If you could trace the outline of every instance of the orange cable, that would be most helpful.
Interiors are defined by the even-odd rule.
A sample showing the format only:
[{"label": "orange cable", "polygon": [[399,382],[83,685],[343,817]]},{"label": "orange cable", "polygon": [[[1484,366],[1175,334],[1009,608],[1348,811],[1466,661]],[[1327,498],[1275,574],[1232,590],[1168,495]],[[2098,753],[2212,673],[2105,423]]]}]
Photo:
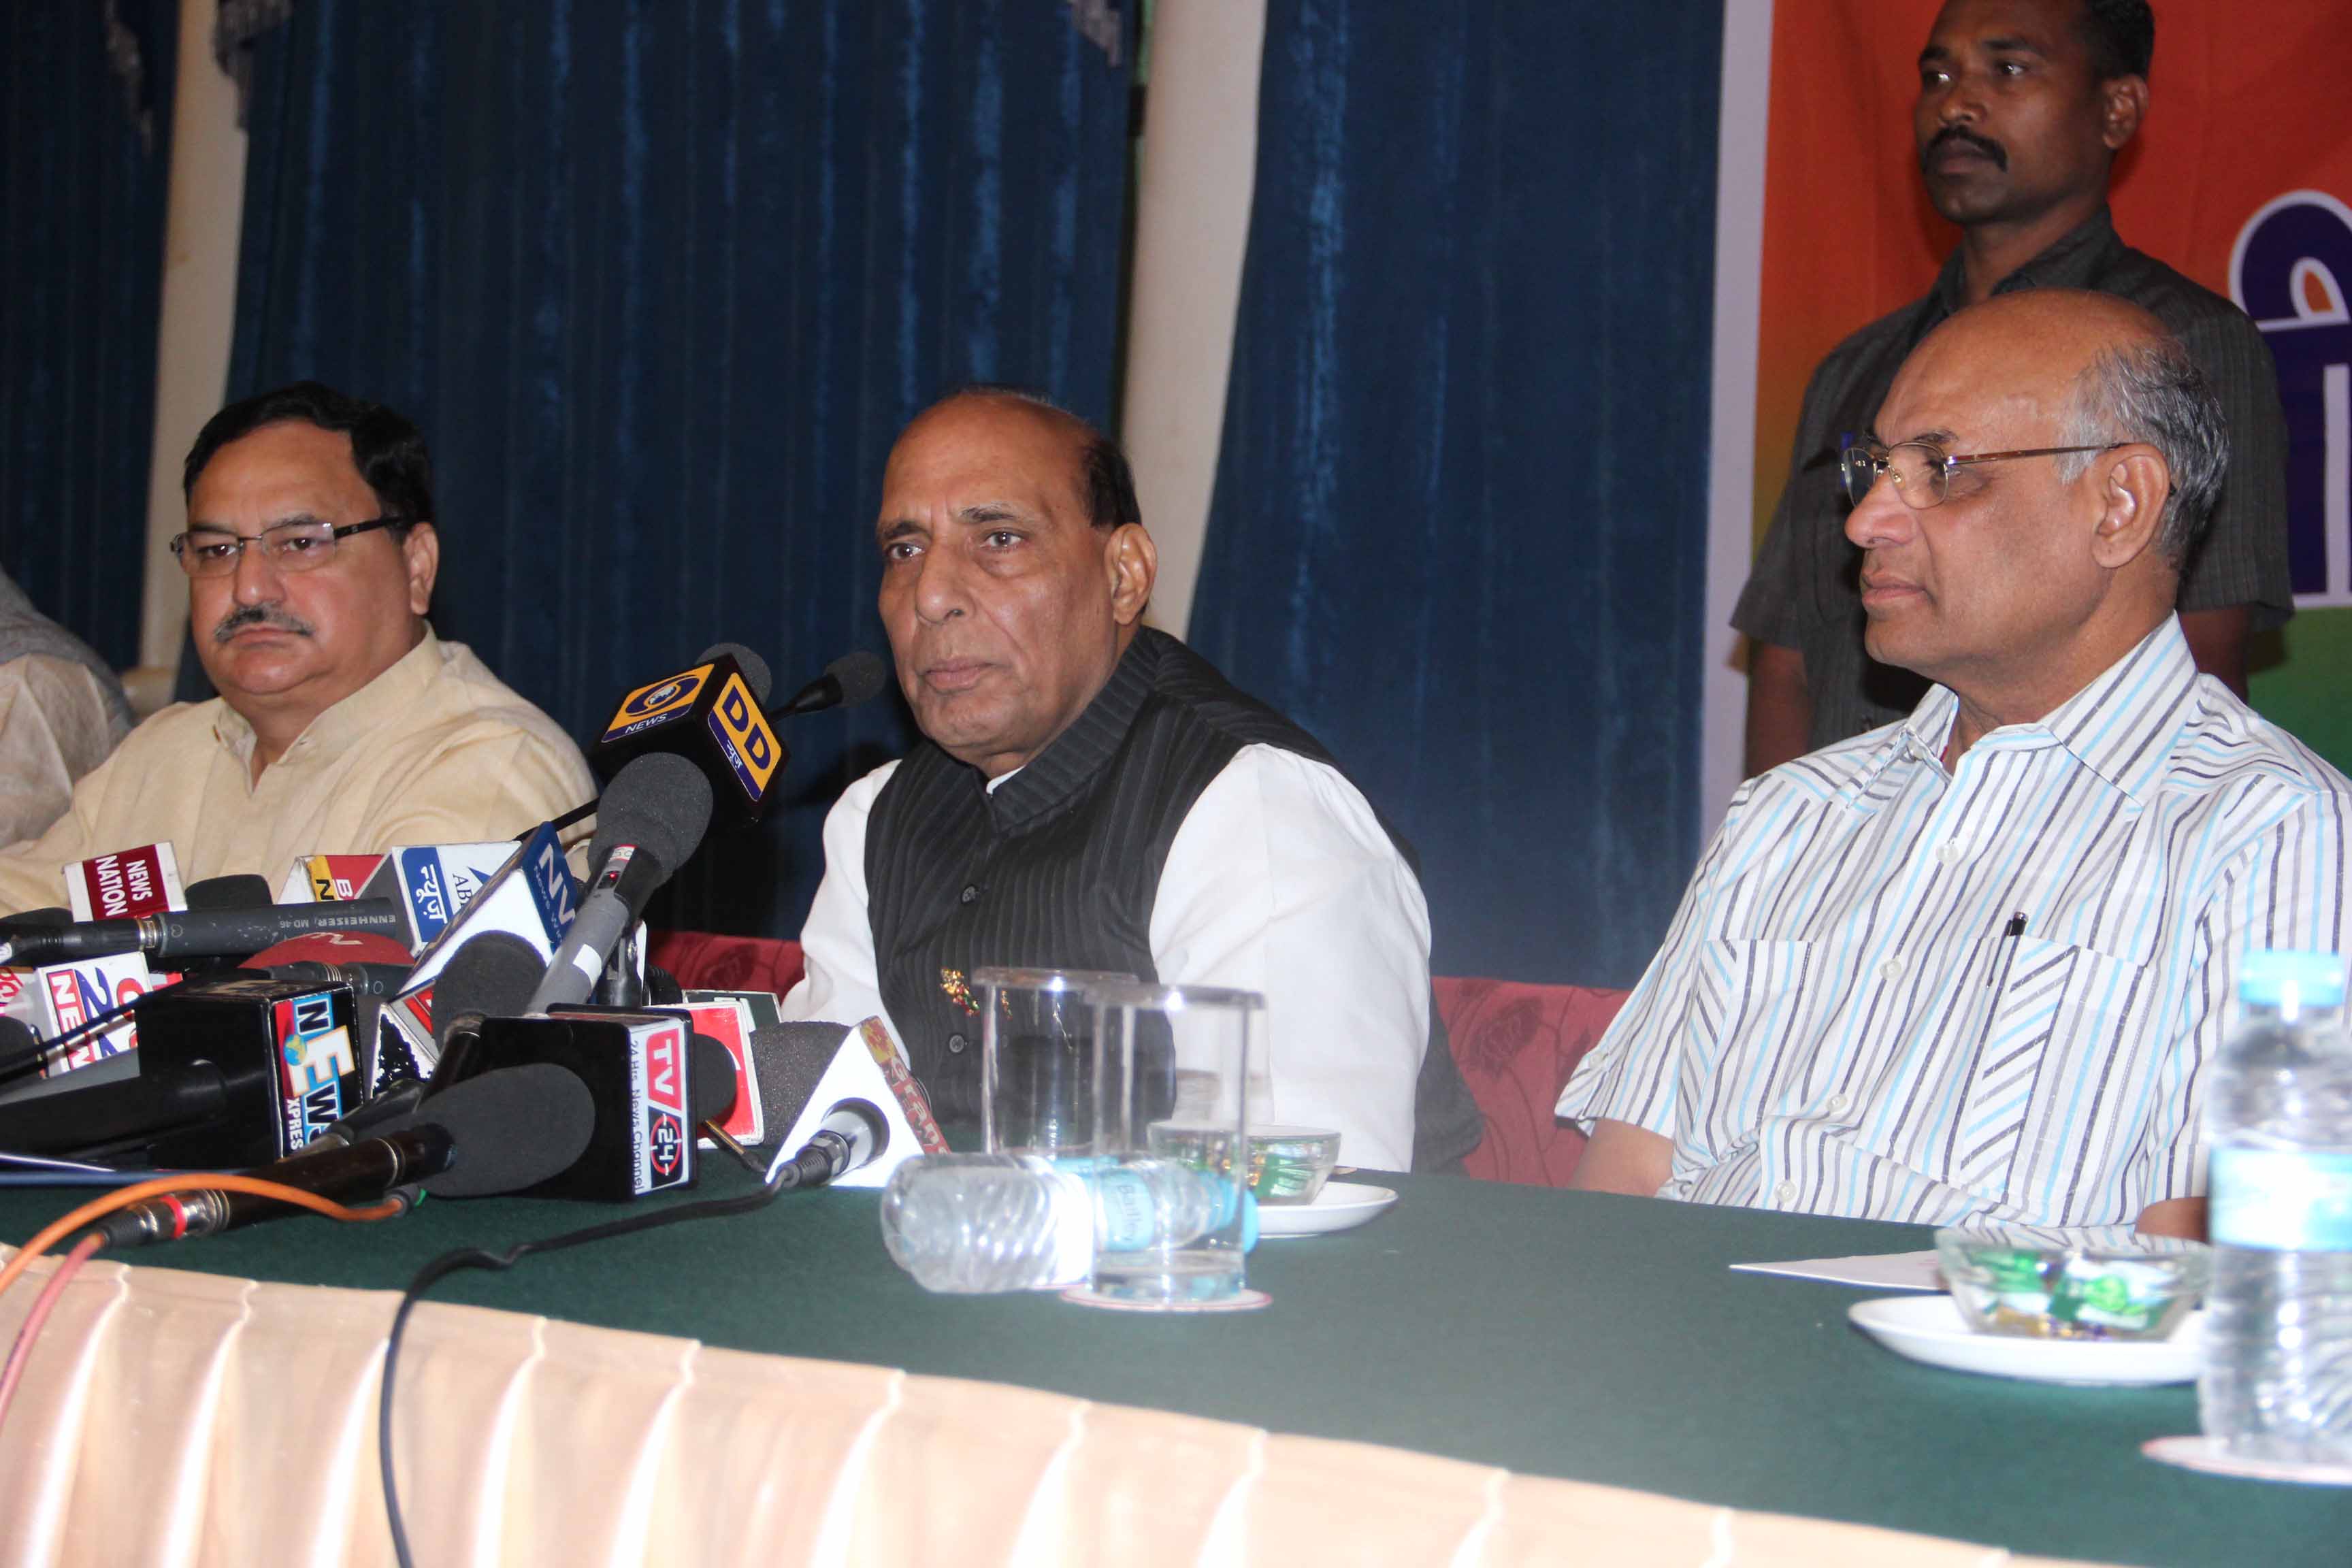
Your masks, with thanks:
[{"label": "orange cable", "polygon": [[149,1197],[179,1191],[223,1190],[246,1193],[291,1204],[347,1223],[393,1218],[405,1211],[405,1205],[390,1201],[356,1209],[286,1184],[244,1174],[195,1173],[160,1177],[132,1184],[80,1205],[36,1234],[0,1270],[0,1295],[55,1242],[84,1225]]}]

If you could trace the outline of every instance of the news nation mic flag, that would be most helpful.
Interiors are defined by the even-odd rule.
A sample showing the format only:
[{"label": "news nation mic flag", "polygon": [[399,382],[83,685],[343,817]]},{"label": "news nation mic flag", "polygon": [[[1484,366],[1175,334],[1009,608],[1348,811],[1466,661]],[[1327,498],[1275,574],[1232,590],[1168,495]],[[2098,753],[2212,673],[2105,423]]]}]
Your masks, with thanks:
[{"label": "news nation mic flag", "polygon": [[715,810],[722,819],[734,822],[757,821],[766,811],[772,783],[786,760],[785,751],[750,680],[731,655],[720,654],[706,662],[628,693],[590,752],[598,773],[609,778],[629,761],[651,752],[671,752],[696,763],[711,781]]},{"label": "news nation mic flag", "polygon": [[169,842],[146,845],[68,864],[62,870],[69,905],[76,921],[130,918],[186,910],[187,904],[173,846]]}]

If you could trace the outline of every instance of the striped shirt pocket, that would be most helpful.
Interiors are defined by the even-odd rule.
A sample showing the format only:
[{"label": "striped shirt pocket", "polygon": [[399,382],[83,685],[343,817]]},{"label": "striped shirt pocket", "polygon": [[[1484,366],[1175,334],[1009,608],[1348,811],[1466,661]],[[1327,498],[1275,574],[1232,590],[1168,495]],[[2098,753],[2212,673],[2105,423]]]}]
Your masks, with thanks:
[{"label": "striped shirt pocket", "polygon": [[1945,1180],[1958,1187],[2050,1215],[2063,1212],[2084,1156],[2127,1141],[2133,1130],[2115,1126],[2122,1105],[2114,1089],[2146,1079],[2132,1057],[2145,1047],[2154,991],[2141,964],[2084,947],[2021,937],[1966,1064],[1958,1112],[1948,1131]]}]

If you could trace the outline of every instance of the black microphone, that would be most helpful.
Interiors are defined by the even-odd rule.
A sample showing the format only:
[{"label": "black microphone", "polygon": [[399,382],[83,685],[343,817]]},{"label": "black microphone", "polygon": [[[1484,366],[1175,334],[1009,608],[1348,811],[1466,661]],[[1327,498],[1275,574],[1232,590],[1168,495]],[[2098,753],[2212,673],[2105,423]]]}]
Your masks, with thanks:
[{"label": "black microphone", "polygon": [[694,763],[672,752],[656,752],[635,759],[615,776],[601,800],[598,830],[589,850],[590,884],[569,929],[551,957],[543,978],[523,1011],[535,1013],[586,1000],[608,957],[656,892],[698,847],[711,819],[712,797],[709,783]]},{"label": "black microphone", "polygon": [[220,875],[187,884],[184,900],[189,911],[196,912],[269,907],[275,900],[268,879],[255,873]]},{"label": "black microphone", "polygon": [[739,643],[719,642],[703,650],[697,659],[697,664],[712,663],[722,658],[733,658],[755,700],[764,705],[772,691],[772,679],[769,665],[756,652]]},{"label": "black microphone", "polygon": [[696,1131],[707,1121],[722,1121],[734,1110],[734,1062],[719,1041],[693,1033],[688,1021],[674,1016],[594,1009],[567,1009],[544,1016],[485,1018],[475,1047],[461,1062],[454,1053],[442,1064],[444,1079],[467,1070],[482,1073],[533,1062],[550,1063],[579,1076],[595,1106],[595,1126],[580,1158],[531,1190],[541,1195],[619,1202],[696,1184]]},{"label": "black microphone", "polygon": [[869,1100],[851,1097],[833,1104],[808,1142],[788,1160],[780,1151],[767,1175],[772,1183],[782,1173],[786,1188],[800,1189],[824,1185],[876,1160],[887,1150],[890,1139],[888,1124],[881,1110]]},{"label": "black microphone", "polygon": [[130,1147],[222,1121],[234,1108],[226,1077],[218,1066],[201,1061],[168,1071],[148,1072],[91,1087],[67,1089],[0,1105],[0,1149],[12,1152],[71,1157]]},{"label": "black microphone", "polygon": [[796,717],[840,706],[854,706],[871,700],[883,689],[888,673],[882,658],[871,652],[861,648],[834,660],[820,677],[807,684],[778,710],[778,717]]},{"label": "black microphone", "polygon": [[293,937],[330,931],[370,932],[402,939],[407,928],[397,901],[387,899],[364,899],[324,903],[168,912],[126,919],[79,922],[58,927],[16,928],[0,941],[0,965],[36,966],[127,952],[143,952],[156,960],[211,957],[246,957]]},{"label": "black microphone", "polygon": [[545,963],[527,942],[509,931],[489,931],[471,938],[459,947],[434,983],[431,1016],[433,1034],[431,1042],[404,1041],[415,1057],[408,1066],[414,1076],[429,1079],[435,1091],[468,1075],[474,1069],[470,1058],[485,1018],[517,1015],[527,1010],[528,999],[544,973]]},{"label": "black microphone", "polygon": [[351,989],[341,983],[284,980],[243,972],[193,980],[142,996],[134,1005],[141,1047],[129,1055],[138,1076],[0,1104],[0,1148],[39,1153],[85,1155],[142,1150],[154,1165],[198,1170],[243,1168],[289,1155],[355,1110],[362,1099]]},{"label": "black microphone", "polygon": [[[594,1124],[594,1108],[587,1088],[574,1074],[542,1062],[510,1068],[473,1079],[352,1142],[307,1150],[255,1170],[251,1174],[341,1202],[369,1202],[414,1184],[437,1196],[474,1196],[512,1192],[547,1179],[579,1159]],[[82,1234],[99,1234],[107,1247],[122,1247],[195,1237],[299,1212],[296,1205],[255,1194],[221,1189],[200,1189],[147,1199],[100,1219]]]}]

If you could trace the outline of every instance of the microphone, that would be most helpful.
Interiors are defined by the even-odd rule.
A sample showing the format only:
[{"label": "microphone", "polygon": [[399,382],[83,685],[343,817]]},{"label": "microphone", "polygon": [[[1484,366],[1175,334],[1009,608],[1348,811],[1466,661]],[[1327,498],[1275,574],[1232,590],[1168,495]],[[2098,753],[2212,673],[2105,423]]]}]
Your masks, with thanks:
[{"label": "microphone", "polygon": [[[511,1192],[543,1181],[579,1159],[593,1127],[595,1107],[579,1078],[551,1064],[530,1064],[481,1075],[353,1142],[308,1149],[252,1172],[257,1176],[341,1202],[368,1202],[414,1184],[436,1196],[477,1196]],[[103,1217],[82,1234],[99,1234],[107,1247],[125,1247],[201,1237],[299,1212],[295,1205],[248,1193],[203,1189],[152,1197]]]},{"label": "microphone", "polygon": [[868,1100],[855,1098],[837,1101],[827,1110],[805,1144],[788,1158],[784,1152],[793,1145],[783,1144],[767,1171],[766,1181],[774,1183],[781,1173],[791,1172],[784,1184],[796,1190],[823,1185],[872,1163],[887,1151],[890,1142],[890,1131],[883,1112]]},{"label": "microphone", "polygon": [[[543,960],[529,942],[509,932],[490,931],[473,937],[456,952],[431,987],[404,999],[391,1014],[399,1042],[385,1041],[387,1058],[397,1048],[408,1053],[407,1075],[430,1080],[429,1094],[475,1070],[470,1057],[485,1017],[520,1015],[546,968]],[[376,1079],[382,1081],[402,1064],[387,1061],[380,1068]]]},{"label": "microphone", "polygon": [[787,754],[762,707],[769,677],[765,665],[748,649],[724,643],[714,646],[690,668],[627,693],[588,755],[598,774],[613,779],[630,763],[653,753],[670,753],[693,764],[709,779],[719,820],[733,825],[758,821],[769,806],[772,784]]},{"label": "microphone", "polygon": [[268,879],[257,874],[240,873],[205,879],[188,885],[185,890],[185,908],[192,912],[268,907],[273,901]]},{"label": "microphone", "polygon": [[523,1010],[534,1013],[586,1000],[611,952],[640,916],[646,904],[700,843],[709,822],[713,800],[708,781],[692,763],[674,753],[657,752],[631,761],[614,779],[600,802],[598,831],[589,851],[591,883],[568,930],[550,958],[544,977]]},{"label": "microphone", "polygon": [[804,687],[778,710],[779,717],[796,717],[836,707],[859,705],[879,694],[887,681],[887,666],[877,654],[860,648],[833,660],[822,675]]},{"label": "microphone", "polygon": [[173,912],[121,920],[81,921],[63,926],[16,928],[0,941],[0,964],[28,966],[135,952],[163,960],[207,957],[244,957],[294,937],[326,931],[373,932],[399,937],[406,926],[398,906],[389,900],[373,899],[322,904]]},{"label": "microphone", "polygon": [[616,1202],[690,1186],[696,1182],[695,1128],[731,1112],[734,1094],[734,1065],[721,1045],[692,1033],[687,1021],[672,1016],[569,1009],[548,1016],[493,1016],[482,1020],[472,1049],[461,1057],[454,1044],[436,1084],[532,1062],[548,1063],[572,1072],[585,1085],[595,1109],[594,1127],[579,1159],[530,1190],[541,1195]]},{"label": "microphone", "polygon": [[777,1139],[777,1161],[805,1148],[845,1102],[856,1101],[878,1114],[879,1126],[870,1155],[840,1167],[824,1180],[845,1178],[845,1185],[880,1187],[898,1163],[926,1152],[944,1153],[948,1148],[919,1085],[906,1072],[896,1045],[883,1029],[851,1029],[838,1024],[797,1022],[768,1026],[752,1031],[748,1047],[754,1090],[762,1103],[762,1122]]},{"label": "microphone", "polygon": [[714,662],[722,657],[730,658],[735,661],[755,700],[764,705],[771,694],[772,679],[770,668],[757,653],[740,643],[721,642],[708,647],[697,658],[697,664]]}]

